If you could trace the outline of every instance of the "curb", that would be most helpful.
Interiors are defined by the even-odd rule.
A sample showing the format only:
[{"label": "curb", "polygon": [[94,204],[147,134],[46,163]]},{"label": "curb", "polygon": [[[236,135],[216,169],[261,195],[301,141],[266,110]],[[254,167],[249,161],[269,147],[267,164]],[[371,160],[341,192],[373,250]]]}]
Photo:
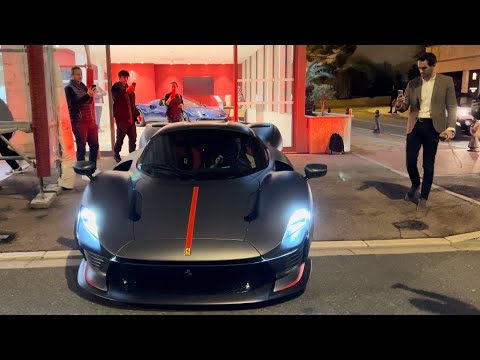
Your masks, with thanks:
[{"label": "curb", "polygon": [[38,260],[44,260],[73,259],[82,258],[82,253],[78,250],[69,250],[65,251],[49,251],[27,252],[8,252],[0,253],[0,262],[5,261],[24,261],[31,260],[29,261]]},{"label": "curb", "polygon": [[[455,251],[480,250],[480,231],[467,233],[438,238],[397,239],[377,240],[338,241],[313,241],[311,247],[312,256],[358,255],[375,254],[392,254],[411,253],[432,252]],[[474,240],[479,240],[474,243],[466,243]]]},{"label": "curb", "polygon": [[[395,239],[379,240],[364,240],[312,241],[311,250],[314,253],[321,253],[327,255],[356,255],[372,253],[398,253],[404,250],[410,252],[426,252],[423,250],[444,249],[443,251],[476,250],[480,250],[480,242],[477,244],[462,244],[472,240],[480,240],[480,231],[467,233],[438,238]],[[69,250],[65,251],[50,251],[28,252],[8,252],[0,253],[0,264],[5,261],[28,261],[30,262],[81,259],[83,256],[79,250]]]}]

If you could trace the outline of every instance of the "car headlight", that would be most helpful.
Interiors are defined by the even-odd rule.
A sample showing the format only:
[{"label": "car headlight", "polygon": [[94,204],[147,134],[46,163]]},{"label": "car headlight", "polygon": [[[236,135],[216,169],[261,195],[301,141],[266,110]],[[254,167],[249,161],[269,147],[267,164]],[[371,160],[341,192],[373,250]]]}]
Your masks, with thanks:
[{"label": "car headlight", "polygon": [[79,219],[81,221],[83,225],[94,237],[98,239],[98,229],[96,215],[93,211],[85,207],[80,208]]},{"label": "car headlight", "polygon": [[293,247],[299,245],[303,240],[305,236],[305,231],[299,231],[305,228],[310,222],[311,216],[310,212],[306,209],[298,209],[292,214],[290,218],[284,235],[282,241],[283,244],[289,247]]}]

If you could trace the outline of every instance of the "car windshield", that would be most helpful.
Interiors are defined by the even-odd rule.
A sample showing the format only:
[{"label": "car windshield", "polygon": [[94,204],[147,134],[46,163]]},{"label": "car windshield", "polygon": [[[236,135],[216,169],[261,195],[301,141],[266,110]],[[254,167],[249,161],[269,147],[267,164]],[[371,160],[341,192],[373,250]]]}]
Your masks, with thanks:
[{"label": "car windshield", "polygon": [[184,105],[188,107],[199,107],[203,106],[201,104],[196,102],[196,101],[189,99],[183,98]]},{"label": "car windshield", "polygon": [[167,176],[182,179],[208,180],[229,179],[246,176],[265,169],[269,163],[264,146],[259,140],[249,135],[231,131],[212,129],[196,129],[194,130],[184,130],[162,134],[153,137],[145,149],[139,160],[138,169],[150,176],[155,177]]}]

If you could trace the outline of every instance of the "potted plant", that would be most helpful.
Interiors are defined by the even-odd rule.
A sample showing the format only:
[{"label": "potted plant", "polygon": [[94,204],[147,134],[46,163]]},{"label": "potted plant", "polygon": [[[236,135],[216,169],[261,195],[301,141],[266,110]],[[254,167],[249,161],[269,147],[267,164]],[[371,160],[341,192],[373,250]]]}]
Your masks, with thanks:
[{"label": "potted plant", "polygon": [[314,85],[310,95],[310,101],[314,103],[318,101],[320,101],[321,105],[321,115],[323,116],[325,113],[325,104],[327,100],[330,100],[335,99],[336,95],[336,91],[335,91],[333,86],[331,85],[326,84],[322,84],[320,85]]},{"label": "potted plant", "polygon": [[321,84],[324,79],[329,78],[334,78],[333,74],[329,72],[330,67],[327,65],[319,65],[317,61],[313,61],[308,67],[306,73],[306,82],[305,105],[305,115],[313,115],[313,111],[315,111],[315,100],[311,98],[316,85]]}]

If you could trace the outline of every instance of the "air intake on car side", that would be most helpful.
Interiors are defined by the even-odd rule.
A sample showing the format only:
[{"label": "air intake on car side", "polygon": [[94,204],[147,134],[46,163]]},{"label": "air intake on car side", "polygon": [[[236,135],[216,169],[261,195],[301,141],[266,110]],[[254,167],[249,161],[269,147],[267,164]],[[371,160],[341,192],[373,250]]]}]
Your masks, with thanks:
[{"label": "air intake on car side", "polygon": [[97,254],[89,251],[85,250],[85,255],[89,264],[93,267],[98,270],[105,271],[105,267],[106,267],[108,263],[108,259]]}]

